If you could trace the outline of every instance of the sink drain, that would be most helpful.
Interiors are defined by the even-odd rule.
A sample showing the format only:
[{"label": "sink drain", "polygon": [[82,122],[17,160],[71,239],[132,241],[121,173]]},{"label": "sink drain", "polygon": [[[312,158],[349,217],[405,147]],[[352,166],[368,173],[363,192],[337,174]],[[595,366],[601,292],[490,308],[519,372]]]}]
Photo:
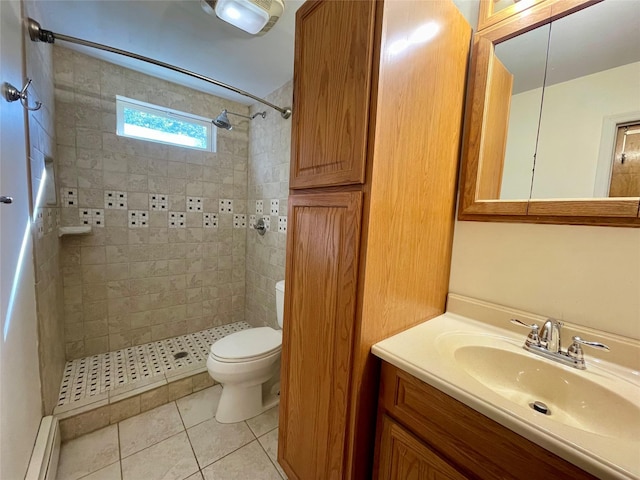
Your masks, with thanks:
[{"label": "sink drain", "polygon": [[184,358],[188,356],[188,352],[182,351],[180,352],[178,352],[173,355],[175,360],[179,359]]},{"label": "sink drain", "polygon": [[530,402],[529,406],[536,411],[543,414],[547,415],[551,415],[551,411],[550,410],[545,403],[539,401],[535,401],[531,403]]}]

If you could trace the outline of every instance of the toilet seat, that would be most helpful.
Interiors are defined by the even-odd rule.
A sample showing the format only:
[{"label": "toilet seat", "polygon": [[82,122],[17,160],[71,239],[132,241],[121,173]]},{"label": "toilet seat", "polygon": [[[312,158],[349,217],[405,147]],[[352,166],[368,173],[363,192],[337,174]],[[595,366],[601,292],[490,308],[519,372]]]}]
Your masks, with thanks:
[{"label": "toilet seat", "polygon": [[240,331],[229,335],[213,343],[210,350],[211,356],[220,362],[229,363],[236,363],[256,360],[267,357],[280,352],[282,343],[282,332],[269,327],[260,327]]}]

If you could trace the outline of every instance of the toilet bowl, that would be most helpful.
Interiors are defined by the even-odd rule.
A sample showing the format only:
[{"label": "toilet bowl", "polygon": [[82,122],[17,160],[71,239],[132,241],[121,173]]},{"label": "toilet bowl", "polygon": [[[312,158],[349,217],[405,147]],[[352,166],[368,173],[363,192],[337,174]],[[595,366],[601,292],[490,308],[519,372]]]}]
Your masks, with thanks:
[{"label": "toilet bowl", "polygon": [[[207,363],[207,368],[212,378],[222,384],[222,392],[216,414],[216,420],[221,423],[235,423],[254,417],[279,403],[279,390],[278,386],[282,338],[282,331],[267,327],[260,327],[233,333],[215,342],[211,347]],[[276,306],[279,327],[282,327],[284,296],[284,280],[276,283]]]}]

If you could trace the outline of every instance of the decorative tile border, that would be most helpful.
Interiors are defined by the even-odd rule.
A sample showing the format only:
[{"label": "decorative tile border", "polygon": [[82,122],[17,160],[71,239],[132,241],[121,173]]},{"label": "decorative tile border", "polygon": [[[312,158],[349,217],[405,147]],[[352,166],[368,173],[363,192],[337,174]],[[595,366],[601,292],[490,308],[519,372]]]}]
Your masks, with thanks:
[{"label": "decorative tile border", "polygon": [[149,204],[152,211],[168,211],[168,194],[158,194],[154,193],[149,195]]},{"label": "decorative tile border", "polygon": [[168,223],[168,228],[186,228],[185,212],[169,212]]},{"label": "decorative tile border", "polygon": [[105,220],[104,209],[80,209],[79,214],[82,225],[90,225],[98,227],[104,227]]},{"label": "decorative tile border", "polygon": [[114,191],[106,190],[104,193],[105,208],[110,209],[127,210],[127,192],[121,191]]},{"label": "decorative tile border", "polygon": [[285,233],[286,233],[287,229],[287,217],[285,216],[279,216],[278,219],[278,232]]},{"label": "decorative tile border", "polygon": [[66,187],[60,189],[60,194],[62,201],[62,207],[73,207],[78,205],[78,193],[77,188],[70,188]]},{"label": "decorative tile border", "polygon": [[231,199],[219,199],[219,213],[233,213],[233,200]]},{"label": "decorative tile border", "polygon": [[[212,201],[203,197],[185,196],[182,205],[179,196],[171,196],[179,198],[173,200],[176,210],[169,211],[171,199],[169,194],[152,193],[148,194],[148,202],[141,202],[139,198],[135,198],[135,204],[141,206],[147,203],[149,209],[130,209],[127,191],[104,190],[104,208],[92,208],[82,207],[78,209],[80,224],[100,227],[109,226],[121,226],[121,216],[113,216],[114,225],[106,225],[105,211],[121,210],[126,212],[127,228],[146,228],[150,226],[150,212],[167,212],[167,228],[187,228],[187,215],[191,213],[199,213],[203,215],[202,228],[218,228],[222,217],[224,227],[243,228],[252,227],[255,223],[256,219],[264,217],[266,223],[270,223],[269,216],[274,216],[274,223],[278,219],[281,212],[280,203],[278,199],[256,201],[256,215],[249,215],[245,213],[234,212],[234,199],[217,199],[218,212],[205,212],[205,200]],[[62,207],[79,207],[78,188],[60,188],[60,195]],[[190,220],[190,227],[199,226],[195,223],[198,217],[192,216]],[[242,206],[236,206],[236,210],[243,210]],[[155,226],[158,227],[158,216],[155,220]],[[229,218],[220,214],[232,214]],[[265,201],[268,206],[264,212]]]},{"label": "decorative tile border", "polygon": [[270,215],[278,216],[279,214],[279,200],[277,199],[272,199],[270,202]]},{"label": "decorative tile border", "polygon": [[233,219],[233,224],[234,228],[246,228],[246,215],[244,214],[234,214]]},{"label": "decorative tile border", "polygon": [[201,197],[187,197],[187,211],[192,212],[202,212],[203,198]]},{"label": "decorative tile border", "polygon": [[[97,401],[106,392],[134,389],[148,383],[151,377],[157,377],[164,375],[168,378],[203,367],[206,363],[211,344],[231,333],[251,328],[246,322],[237,322],[194,333],[115,351],[74,360],[66,363],[57,406],[63,407],[78,402],[78,406],[89,402],[88,397],[95,397]],[[187,356],[175,359],[174,355],[179,352],[186,352]]]},{"label": "decorative tile border", "polygon": [[128,210],[128,224],[129,228],[148,228],[149,224],[149,212],[146,210]]},{"label": "decorative tile border", "polygon": [[218,214],[216,213],[204,213],[203,216],[203,228],[218,228]]}]

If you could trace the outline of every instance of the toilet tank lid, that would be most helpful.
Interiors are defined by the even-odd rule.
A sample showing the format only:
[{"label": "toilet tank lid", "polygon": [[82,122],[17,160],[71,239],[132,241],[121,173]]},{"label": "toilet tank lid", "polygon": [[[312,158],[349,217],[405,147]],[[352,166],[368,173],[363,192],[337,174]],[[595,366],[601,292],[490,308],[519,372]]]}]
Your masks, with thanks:
[{"label": "toilet tank lid", "polygon": [[284,292],[285,286],[285,280],[281,280],[276,283],[276,289],[282,292]]},{"label": "toilet tank lid", "polygon": [[237,360],[266,355],[280,348],[282,343],[282,332],[269,327],[261,327],[243,330],[229,335],[213,343],[211,347],[211,353],[217,357],[225,359],[233,359]]}]

